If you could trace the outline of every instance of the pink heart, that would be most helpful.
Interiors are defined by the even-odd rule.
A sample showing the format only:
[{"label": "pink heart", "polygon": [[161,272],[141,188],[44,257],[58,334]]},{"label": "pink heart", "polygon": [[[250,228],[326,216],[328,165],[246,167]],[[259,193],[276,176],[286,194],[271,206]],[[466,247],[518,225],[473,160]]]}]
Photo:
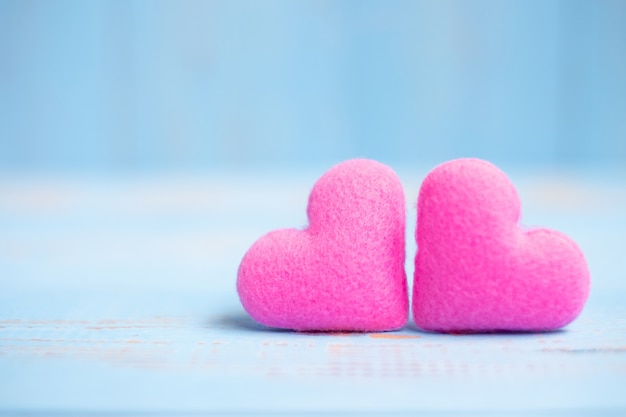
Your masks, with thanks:
[{"label": "pink heart", "polygon": [[311,191],[307,211],[310,225],[303,230],[285,229],[271,232],[257,240],[244,256],[238,271],[237,289],[244,308],[257,321],[267,326],[297,330],[342,331],[380,331],[400,328],[406,323],[408,315],[408,298],[405,269],[405,200],[401,182],[390,168],[375,161],[358,159],[344,162],[333,167],[318,180]]},{"label": "pink heart", "polygon": [[582,252],[574,242],[562,233],[546,229],[536,229],[525,231],[518,226],[520,215],[520,201],[514,186],[503,172],[488,162],[475,159],[459,159],[442,164],[429,173],[421,187],[418,200],[418,215],[416,236],[418,248],[415,264],[413,296],[413,313],[416,324],[422,329],[442,332],[523,331],[537,331],[557,329],[568,324],[579,315],[589,294],[590,282],[589,272]]}]

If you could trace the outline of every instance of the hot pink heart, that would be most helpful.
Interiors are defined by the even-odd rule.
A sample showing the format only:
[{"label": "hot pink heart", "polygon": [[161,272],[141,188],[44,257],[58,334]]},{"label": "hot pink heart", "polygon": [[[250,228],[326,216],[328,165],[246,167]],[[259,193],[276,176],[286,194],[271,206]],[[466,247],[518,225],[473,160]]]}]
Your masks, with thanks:
[{"label": "hot pink heart", "polygon": [[244,308],[255,320],[267,326],[299,330],[344,331],[380,331],[400,328],[406,323],[408,314],[408,298],[405,269],[405,200],[401,182],[390,168],[375,161],[359,159],[344,162],[333,167],[318,180],[311,191],[307,210],[309,225],[305,230],[288,229],[273,231],[260,238],[245,254],[238,271],[237,289]]},{"label": "hot pink heart", "polygon": [[520,200],[513,185],[504,173],[488,162],[475,159],[459,159],[442,164],[429,173],[421,187],[418,200],[418,215],[416,236],[418,248],[415,264],[413,296],[413,313],[416,324],[423,329],[442,332],[523,331],[553,330],[565,326],[579,315],[589,294],[590,280],[588,268],[582,252],[574,242],[562,233],[546,229],[523,230],[518,224],[520,216]]}]

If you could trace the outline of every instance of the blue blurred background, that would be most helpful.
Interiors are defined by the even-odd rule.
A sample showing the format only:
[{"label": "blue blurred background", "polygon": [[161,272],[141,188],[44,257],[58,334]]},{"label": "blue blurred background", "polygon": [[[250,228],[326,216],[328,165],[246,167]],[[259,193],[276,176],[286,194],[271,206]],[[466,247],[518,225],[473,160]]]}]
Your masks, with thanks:
[{"label": "blue blurred background", "polygon": [[200,170],[327,165],[347,158],[364,156],[399,165],[435,163],[461,156],[477,156],[502,164],[557,166],[626,167],[626,2],[617,0],[587,1],[165,1],[0,1],[0,171],[30,171],[109,172],[143,170]]},{"label": "blue blurred background", "polygon": [[[62,416],[239,415],[256,408],[268,415],[315,415],[316,410],[349,415],[407,415],[432,412],[442,415],[625,415],[626,405],[626,93],[626,0],[366,1],[227,0],[223,1],[0,0],[0,415]],[[395,341],[356,335],[289,334],[261,330],[241,308],[235,287],[238,265],[249,247],[268,230],[306,225],[306,200],[312,185],[326,169],[344,159],[366,156],[387,163],[399,173],[407,196],[407,274],[412,284],[417,192],[426,172],[436,163],[461,156],[485,157],[504,169],[514,182],[523,202],[523,225],[545,225],[570,235],[584,252],[592,274],[592,295],[582,317],[562,332],[453,337],[420,333],[410,323]]]}]

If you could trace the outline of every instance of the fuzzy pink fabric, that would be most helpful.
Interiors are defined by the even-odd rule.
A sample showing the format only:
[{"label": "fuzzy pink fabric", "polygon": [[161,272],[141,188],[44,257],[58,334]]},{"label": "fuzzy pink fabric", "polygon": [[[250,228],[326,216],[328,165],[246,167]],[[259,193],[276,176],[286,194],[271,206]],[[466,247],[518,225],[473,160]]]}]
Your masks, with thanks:
[{"label": "fuzzy pink fabric", "polygon": [[403,189],[397,175],[388,167],[372,160],[357,159],[344,162],[333,167],[318,180],[311,191],[307,210],[309,225],[305,230],[285,229],[271,232],[260,238],[245,254],[238,271],[237,289],[244,308],[257,321],[270,327],[316,331],[381,331],[401,328],[407,321],[409,309],[405,269],[405,201]]},{"label": "fuzzy pink fabric", "polygon": [[587,299],[590,288],[590,276],[583,254],[576,244],[564,234],[543,228],[525,231],[517,224],[520,217],[520,201],[513,185],[504,173],[488,162],[475,159],[459,159],[442,164],[429,173],[421,187],[418,200],[418,215],[416,236],[418,248],[415,264],[413,299],[413,313],[416,324],[423,329],[442,332],[534,331],[552,330],[567,325],[579,315]]}]

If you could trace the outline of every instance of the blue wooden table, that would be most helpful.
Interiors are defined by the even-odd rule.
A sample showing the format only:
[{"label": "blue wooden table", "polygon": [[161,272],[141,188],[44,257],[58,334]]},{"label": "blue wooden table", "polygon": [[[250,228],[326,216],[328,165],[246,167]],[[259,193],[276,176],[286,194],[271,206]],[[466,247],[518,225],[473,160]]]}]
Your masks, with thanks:
[{"label": "blue wooden table", "polygon": [[[0,177],[0,415],[109,415],[296,414],[413,415],[417,413],[445,415],[538,415],[558,413],[565,415],[625,415],[626,407],[626,177],[591,172],[574,174],[524,171],[511,174],[522,198],[525,224],[557,227],[577,240],[587,256],[593,279],[592,295],[581,317],[562,331],[536,334],[446,335],[423,333],[410,324],[400,331],[380,334],[307,334],[270,330],[255,324],[241,308],[235,290],[236,269],[245,250],[262,234],[277,227],[296,227],[306,225],[305,206],[309,190],[321,172],[247,175],[178,175],[124,178],[26,177]],[[409,199],[407,273],[411,276],[415,245],[411,240],[415,223],[415,197],[426,170],[400,173]]]}]

